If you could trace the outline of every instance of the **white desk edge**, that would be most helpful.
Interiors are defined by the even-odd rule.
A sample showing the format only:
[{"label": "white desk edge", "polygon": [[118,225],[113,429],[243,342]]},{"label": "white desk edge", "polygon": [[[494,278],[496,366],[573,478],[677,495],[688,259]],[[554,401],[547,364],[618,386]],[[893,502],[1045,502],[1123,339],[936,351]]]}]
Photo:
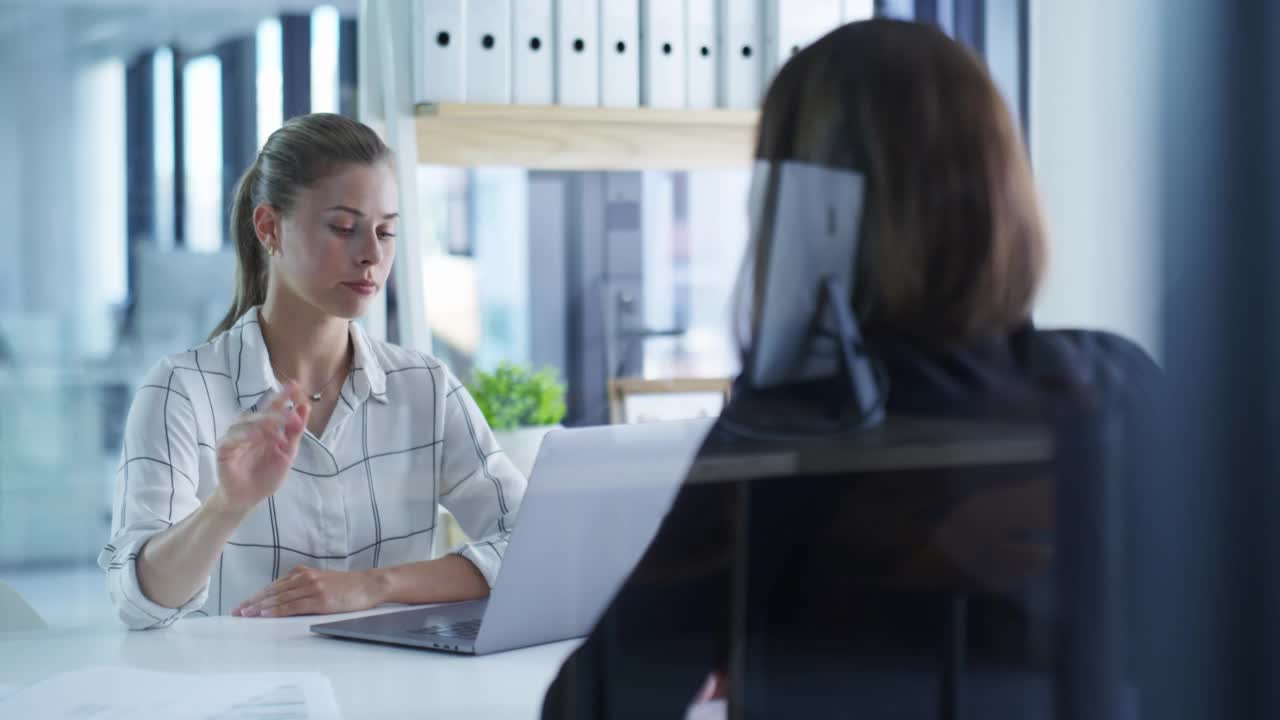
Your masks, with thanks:
[{"label": "white desk edge", "polygon": [[277,619],[218,617],[185,619],[167,629],[130,632],[118,624],[77,629],[0,633],[0,686],[27,686],[59,673],[98,666],[112,666],[171,672],[200,673],[283,671],[314,671],[328,676],[345,719],[415,717],[482,718],[538,718],[543,695],[564,660],[582,641],[571,640],[479,657],[461,656],[416,649],[326,638],[311,633],[308,628],[315,623],[405,609],[390,607],[362,613]]}]

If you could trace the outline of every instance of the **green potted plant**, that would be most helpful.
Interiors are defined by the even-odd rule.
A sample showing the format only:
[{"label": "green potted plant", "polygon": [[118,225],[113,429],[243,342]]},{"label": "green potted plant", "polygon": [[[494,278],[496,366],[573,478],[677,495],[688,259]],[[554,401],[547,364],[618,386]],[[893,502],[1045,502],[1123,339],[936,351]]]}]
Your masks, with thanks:
[{"label": "green potted plant", "polygon": [[528,477],[543,437],[550,430],[559,426],[566,412],[565,387],[553,369],[547,368],[535,373],[526,367],[506,362],[500,364],[491,372],[475,370],[467,387],[494,432],[499,444],[519,470]]}]

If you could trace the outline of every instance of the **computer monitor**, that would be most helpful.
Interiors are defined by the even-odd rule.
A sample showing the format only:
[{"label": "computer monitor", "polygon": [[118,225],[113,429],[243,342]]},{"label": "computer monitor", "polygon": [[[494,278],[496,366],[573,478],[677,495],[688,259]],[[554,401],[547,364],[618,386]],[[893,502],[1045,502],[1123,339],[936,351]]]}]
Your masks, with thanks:
[{"label": "computer monitor", "polygon": [[793,161],[773,162],[761,160],[756,165],[751,192],[752,230],[766,264],[763,274],[756,268],[756,299],[750,352],[746,360],[746,377],[753,387],[764,388],[847,373],[857,411],[868,421],[878,421],[884,392],[866,353],[850,303],[859,243],[865,191],[865,176],[858,172]]}]

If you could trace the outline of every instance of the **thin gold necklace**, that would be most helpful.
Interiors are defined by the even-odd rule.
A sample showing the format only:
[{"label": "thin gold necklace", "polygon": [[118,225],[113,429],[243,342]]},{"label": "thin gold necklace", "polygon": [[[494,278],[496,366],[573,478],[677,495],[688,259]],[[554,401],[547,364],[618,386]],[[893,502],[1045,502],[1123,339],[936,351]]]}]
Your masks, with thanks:
[{"label": "thin gold necklace", "polygon": [[[349,353],[340,365],[338,370],[324,385],[308,395],[313,402],[318,402],[323,398],[323,394],[329,387],[343,372],[346,368]],[[279,370],[279,368],[274,365],[274,361],[269,361],[271,366],[276,373],[283,376],[287,380],[291,382],[298,383],[295,379]]]}]

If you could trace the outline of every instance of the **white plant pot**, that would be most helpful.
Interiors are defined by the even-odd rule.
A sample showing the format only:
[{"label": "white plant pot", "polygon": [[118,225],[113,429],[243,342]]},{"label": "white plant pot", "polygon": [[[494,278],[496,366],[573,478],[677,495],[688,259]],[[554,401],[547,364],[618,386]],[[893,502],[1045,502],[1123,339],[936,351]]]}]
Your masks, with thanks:
[{"label": "white plant pot", "polygon": [[551,430],[563,427],[558,425],[550,425],[518,428],[514,430],[500,431],[493,432],[498,443],[519,471],[528,479],[544,436]]}]

